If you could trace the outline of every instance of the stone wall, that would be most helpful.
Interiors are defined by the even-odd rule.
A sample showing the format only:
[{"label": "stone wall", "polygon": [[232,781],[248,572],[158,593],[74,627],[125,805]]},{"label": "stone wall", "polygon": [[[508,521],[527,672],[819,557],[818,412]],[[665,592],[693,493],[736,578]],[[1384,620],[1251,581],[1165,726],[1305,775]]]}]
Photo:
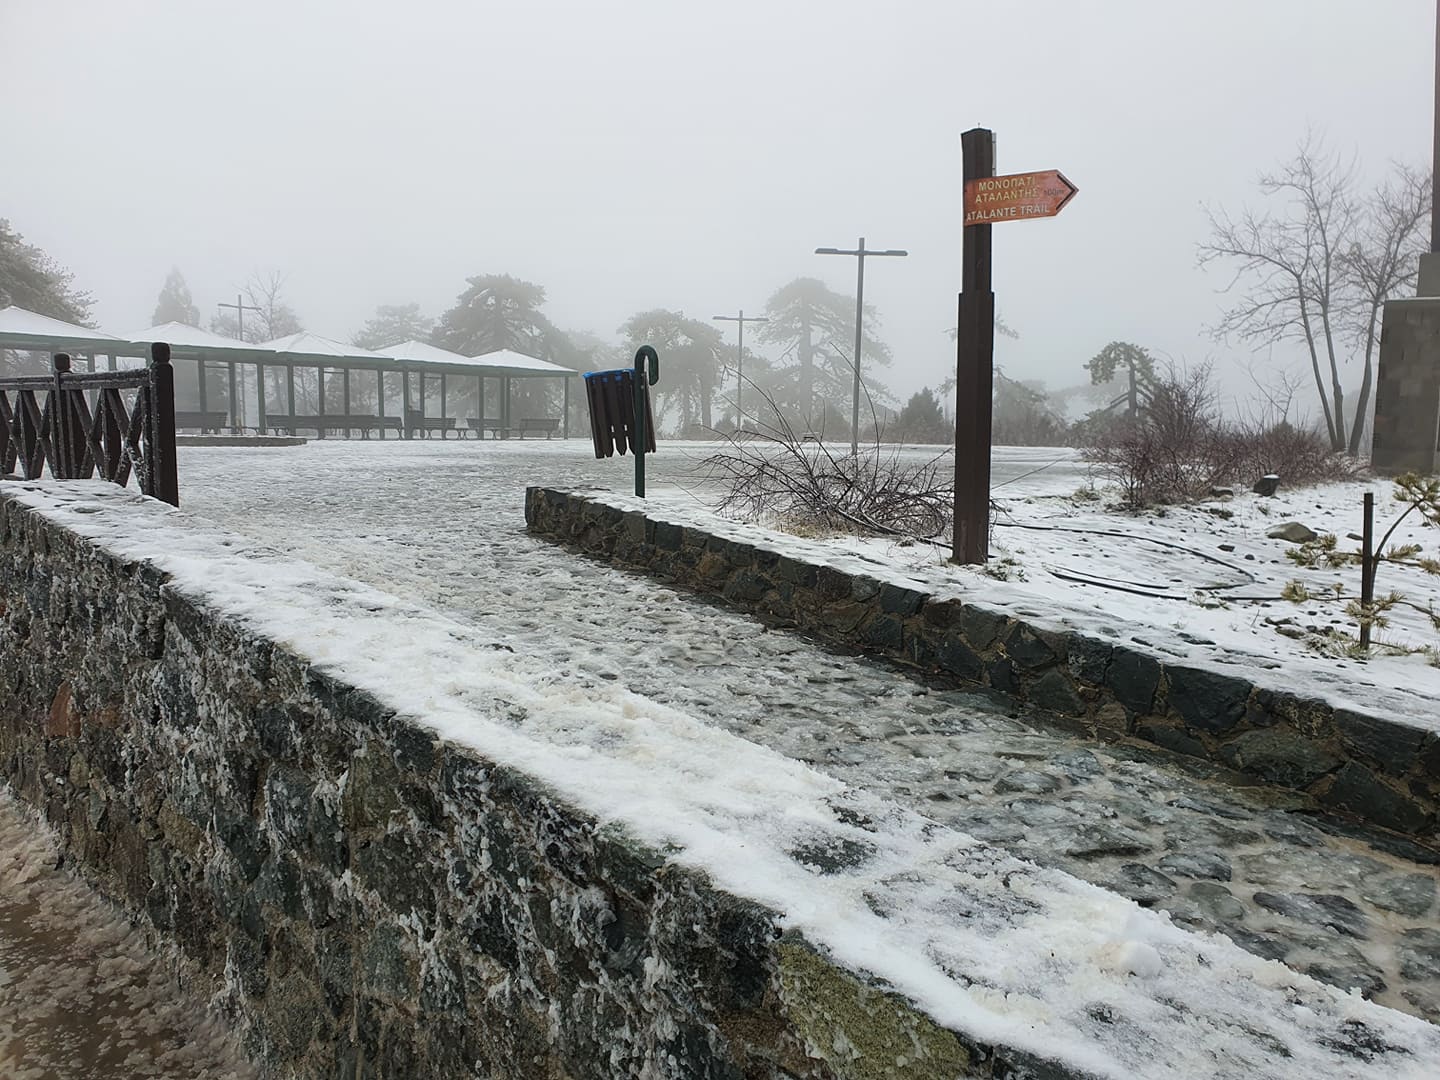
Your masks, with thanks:
[{"label": "stone wall", "polygon": [[530,488],[525,511],[531,532],[728,602],[772,622],[795,626],[826,641],[886,657],[904,665],[990,687],[1101,738],[1138,738],[1186,755],[1213,759],[1270,783],[1310,793],[1325,808],[1359,817],[1373,825],[1433,842],[1440,799],[1440,737],[1393,718],[1333,707],[1321,699],[1260,687],[1237,675],[1168,662],[1136,649],[1023,622],[977,604],[935,598],[913,589],[807,562],[775,550],[607,504],[604,496]]},{"label": "stone wall", "polygon": [[180,947],[243,1030],[254,1060],[275,1077],[686,1078],[857,1078],[902,1075],[916,1077],[1081,1075],[942,1029],[896,997],[838,968],[798,936],[780,932],[775,913],[715,890],[699,875],[580,813],[532,779],[447,742],[178,590],[149,562],[120,558],[0,493],[0,760],[7,783],[55,825],[69,859],[134,916]]}]

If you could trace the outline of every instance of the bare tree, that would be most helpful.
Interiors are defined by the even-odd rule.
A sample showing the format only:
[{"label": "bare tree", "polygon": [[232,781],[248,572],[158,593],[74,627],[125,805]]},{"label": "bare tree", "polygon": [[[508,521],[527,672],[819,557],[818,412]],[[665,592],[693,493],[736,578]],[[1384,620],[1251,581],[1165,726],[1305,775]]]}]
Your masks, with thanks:
[{"label": "bare tree", "polygon": [[[1382,303],[1414,279],[1416,247],[1428,204],[1428,177],[1402,166],[1370,198],[1357,198],[1357,165],[1327,150],[1313,134],[1300,145],[1293,159],[1258,181],[1262,195],[1274,201],[1268,212],[1245,211],[1237,218],[1224,211],[1209,211],[1210,240],[1198,249],[1201,266],[1219,261],[1235,267],[1225,291],[1242,297],[1215,326],[1216,336],[1261,345],[1295,340],[1304,343],[1331,446],[1335,450],[1357,454],[1373,382],[1373,355]],[[1364,359],[1354,430],[1347,433],[1347,408],[1341,368],[1354,350]]]},{"label": "bare tree", "polygon": [[1357,455],[1365,427],[1373,383],[1372,362],[1379,335],[1384,302],[1391,297],[1414,288],[1420,255],[1428,248],[1425,228],[1432,203],[1432,176],[1399,163],[1366,205],[1358,221],[1355,238],[1343,259],[1350,294],[1346,319],[1349,336],[1363,352],[1363,372],[1348,451]]},{"label": "bare tree", "polygon": [[1263,372],[1257,370],[1257,363],[1251,362],[1246,365],[1246,373],[1263,405],[1257,408],[1255,402],[1250,402],[1242,414],[1254,426],[1265,427],[1291,423],[1291,414],[1296,396],[1307,380],[1305,374],[1291,366],[1282,365]]},{"label": "bare tree", "polygon": [[1356,167],[1328,153],[1312,134],[1300,146],[1294,159],[1258,180],[1262,195],[1283,200],[1277,212],[1257,214],[1247,208],[1237,220],[1224,211],[1209,211],[1211,240],[1200,247],[1201,266],[1221,259],[1237,265],[1226,292],[1246,283],[1244,299],[1225,313],[1215,330],[1217,336],[1261,344],[1300,339],[1306,345],[1331,444],[1336,451],[1346,449],[1344,396],[1335,341],[1344,306],[1341,296],[1342,256],[1354,234],[1355,214],[1351,199]]},{"label": "bare tree", "polygon": [[[284,292],[286,281],[285,275],[277,271],[263,272],[256,270],[240,290],[247,308],[244,324],[244,341],[251,343],[262,343],[299,332],[303,327],[296,313],[285,300]],[[228,337],[240,338],[238,320],[233,312],[226,310],[211,318],[211,330]]]}]

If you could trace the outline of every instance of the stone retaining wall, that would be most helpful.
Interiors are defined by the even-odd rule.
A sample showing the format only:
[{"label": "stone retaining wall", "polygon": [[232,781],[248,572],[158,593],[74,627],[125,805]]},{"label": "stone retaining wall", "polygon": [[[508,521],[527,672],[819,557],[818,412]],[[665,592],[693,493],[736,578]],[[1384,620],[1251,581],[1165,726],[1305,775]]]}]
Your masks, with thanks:
[{"label": "stone retaining wall", "polygon": [[247,1047],[269,1076],[335,1079],[380,1077],[602,1078],[863,1078],[899,1075],[950,1080],[960,1076],[1055,1077],[1081,1075],[943,1030],[899,999],[836,967],[801,938],[778,931],[776,913],[727,895],[614,830],[603,828],[530,778],[449,743],[173,588],[153,565],[116,556],[0,494],[0,761],[6,782],[53,823],[71,860],[135,917],[180,947],[245,1031]]},{"label": "stone retaining wall", "polygon": [[1102,738],[1135,737],[1183,754],[1216,760],[1265,781],[1311,794],[1321,806],[1433,843],[1440,801],[1440,737],[1396,719],[1333,707],[1323,700],[1257,686],[1241,676],[1165,661],[1140,650],[1021,621],[980,604],[935,598],[921,591],[804,561],[763,545],[729,539],[688,525],[607,504],[605,493],[583,494],[530,487],[525,512],[530,531],[732,604],[770,621],[794,626],[830,642],[880,655],[904,665],[990,687]]}]

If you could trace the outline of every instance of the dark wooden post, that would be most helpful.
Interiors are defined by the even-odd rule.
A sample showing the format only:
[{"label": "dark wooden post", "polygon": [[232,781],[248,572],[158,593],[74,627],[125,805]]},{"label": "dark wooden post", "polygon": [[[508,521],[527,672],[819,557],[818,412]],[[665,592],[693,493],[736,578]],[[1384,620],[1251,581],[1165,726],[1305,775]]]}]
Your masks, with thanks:
[{"label": "dark wooden post", "polygon": [[562,439],[569,439],[569,416],[571,403],[570,382],[570,376],[562,377],[563,395],[562,428]]},{"label": "dark wooden post", "polygon": [[[981,565],[988,560],[994,327],[994,298],[991,275],[991,224],[976,224],[963,227],[962,290],[959,299],[957,347],[956,390],[955,499],[952,530],[952,562]],[[994,132],[977,127],[962,134],[963,174],[965,182],[994,175]]]},{"label": "dark wooden post", "polygon": [[[207,375],[207,362],[203,359],[197,359],[198,403],[198,408],[201,414],[206,412],[208,408]],[[202,433],[204,431],[202,415]]]},{"label": "dark wooden post", "polygon": [[16,405],[9,407],[9,391],[0,388],[0,404],[9,408],[0,410],[6,414],[0,417],[0,475],[9,474],[13,468],[12,453],[13,443],[10,424],[5,421],[5,416],[12,417],[12,422],[18,420],[21,409],[18,392]]},{"label": "dark wooden post", "polygon": [[483,440],[484,434],[483,422],[486,418],[485,395],[485,380],[483,375],[477,375],[477,409],[478,419],[483,423],[478,436]]},{"label": "dark wooden post", "polygon": [[440,382],[440,415],[442,418],[448,415],[447,382],[447,374],[442,371],[439,376]]},{"label": "dark wooden post", "polygon": [[345,437],[350,437],[351,394],[350,389],[350,368],[346,365],[342,370],[342,402],[343,410],[346,420]]},{"label": "dark wooden post", "polygon": [[52,358],[52,384],[48,397],[47,408],[51,415],[50,470],[54,479],[74,479],[76,471],[72,462],[71,413],[68,388],[64,387],[64,377],[71,372],[71,356],[65,353],[55,353]]},{"label": "dark wooden post", "polygon": [[175,419],[174,380],[170,346],[162,341],[151,345],[149,396],[146,425],[147,442],[144,467],[149,475],[149,495],[175,506],[179,506]]},{"label": "dark wooden post", "polygon": [[502,429],[508,434],[511,424],[511,393],[512,383],[509,375],[501,378],[501,419]]},{"label": "dark wooden post", "polygon": [[288,409],[292,435],[298,431],[295,427],[296,403],[296,392],[294,366],[291,362],[287,367]]}]

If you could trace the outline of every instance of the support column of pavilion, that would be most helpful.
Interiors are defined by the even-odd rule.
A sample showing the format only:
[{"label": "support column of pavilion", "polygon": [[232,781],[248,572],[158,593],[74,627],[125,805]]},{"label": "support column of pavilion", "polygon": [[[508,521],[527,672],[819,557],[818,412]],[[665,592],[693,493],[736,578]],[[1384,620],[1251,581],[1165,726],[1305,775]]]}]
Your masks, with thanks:
[{"label": "support column of pavilion", "polygon": [[413,439],[413,434],[411,427],[411,394],[409,373],[408,369],[401,367],[402,398],[401,421],[401,428],[404,439]]},{"label": "support column of pavilion", "polygon": [[255,365],[256,369],[257,433],[263,436],[267,434],[268,424],[265,378],[266,368],[263,363],[257,361]]},{"label": "support column of pavilion", "polygon": [[326,436],[325,409],[325,374],[326,370],[324,364],[316,365],[317,372],[317,393],[318,437],[323,440]]},{"label": "support column of pavilion", "polygon": [[385,439],[385,407],[384,370],[377,368],[375,373],[377,396],[377,428],[378,438]]}]

